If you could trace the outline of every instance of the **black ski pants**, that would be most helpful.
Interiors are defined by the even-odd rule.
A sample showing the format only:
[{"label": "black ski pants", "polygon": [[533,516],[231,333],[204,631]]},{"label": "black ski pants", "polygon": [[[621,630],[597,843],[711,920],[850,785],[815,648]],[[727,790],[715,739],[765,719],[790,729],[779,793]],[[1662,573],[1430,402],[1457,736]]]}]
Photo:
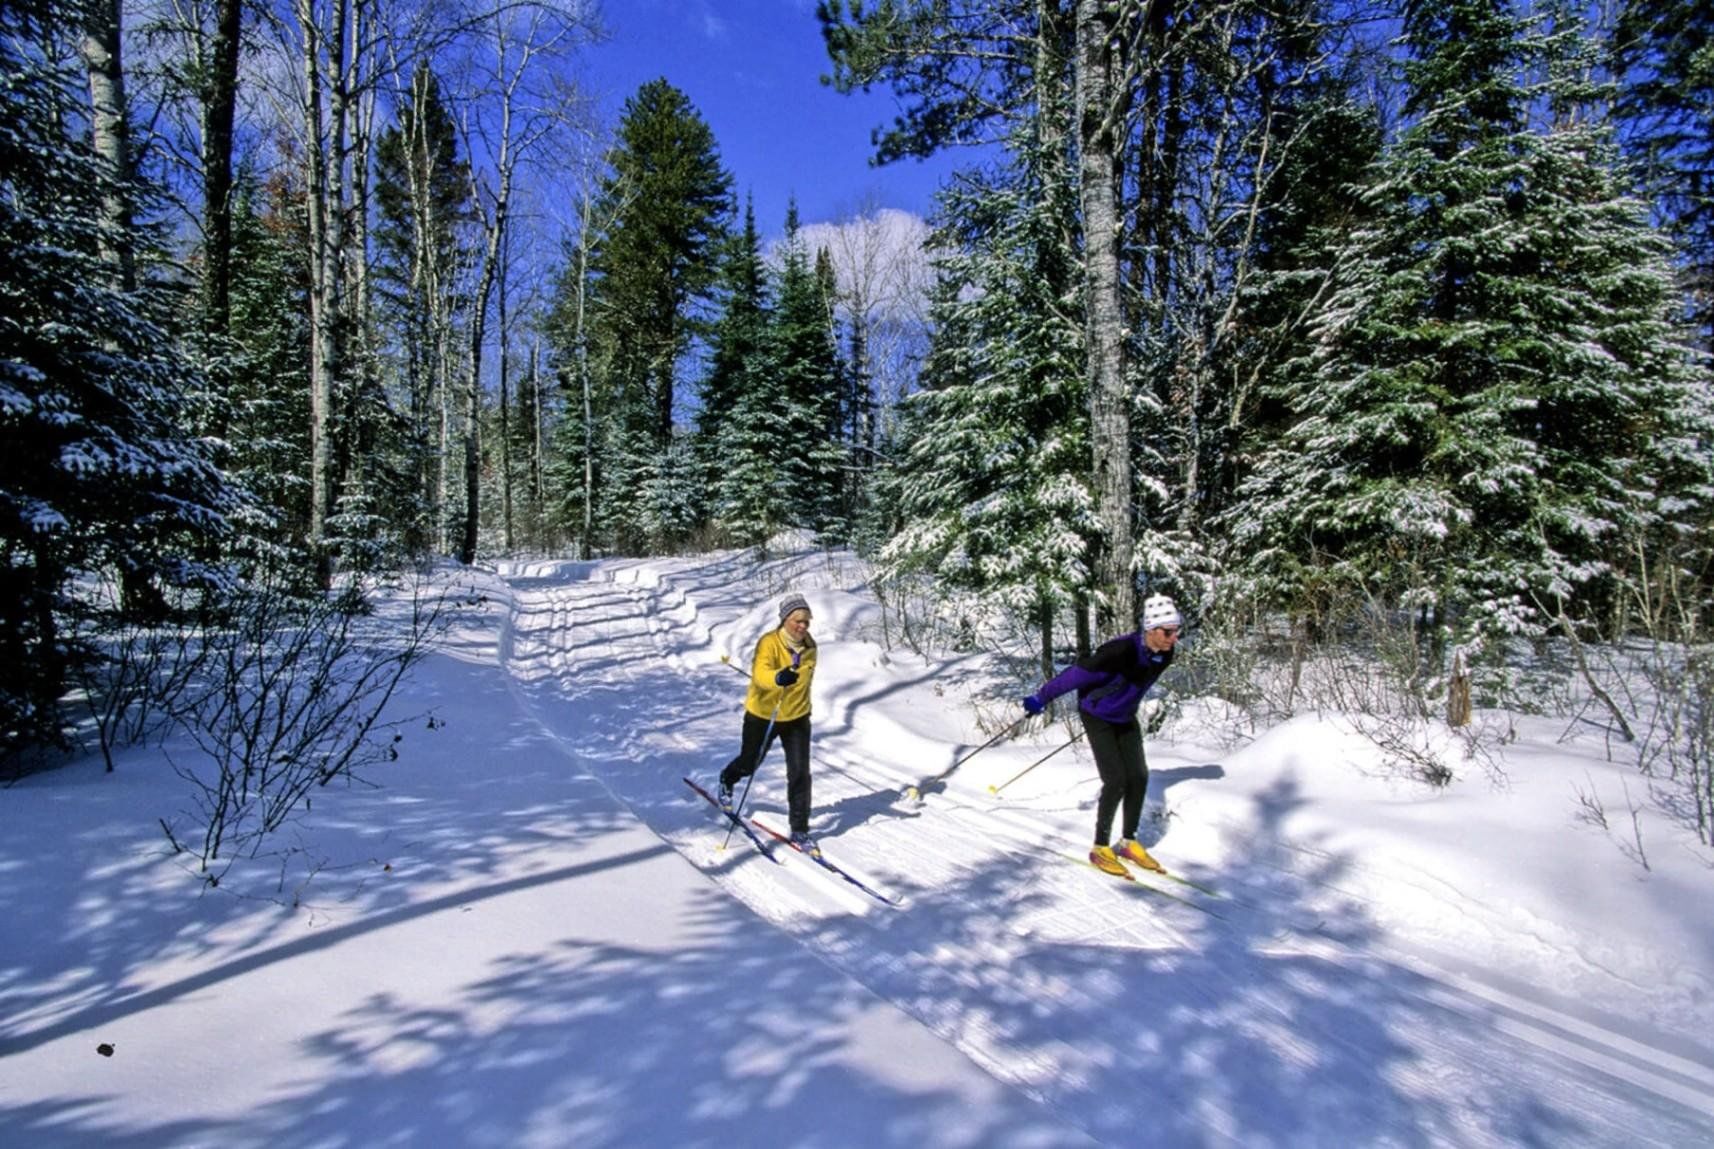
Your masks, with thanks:
[{"label": "black ski pants", "polygon": [[769,732],[770,720],[746,711],[743,722],[742,745],[738,754],[723,769],[720,776],[723,784],[733,787],[756,771],[775,739],[781,743],[786,759],[788,804],[790,829],[795,833],[808,833],[811,808],[811,780],[809,755],[811,724],[809,715],[788,721],[774,721]]},{"label": "black ski pants", "polygon": [[1144,752],[1142,731],[1137,721],[1114,724],[1079,710],[1102,783],[1097,805],[1095,845],[1109,845],[1112,821],[1116,810],[1123,806],[1121,839],[1134,839],[1138,828],[1148,784],[1148,771]]}]

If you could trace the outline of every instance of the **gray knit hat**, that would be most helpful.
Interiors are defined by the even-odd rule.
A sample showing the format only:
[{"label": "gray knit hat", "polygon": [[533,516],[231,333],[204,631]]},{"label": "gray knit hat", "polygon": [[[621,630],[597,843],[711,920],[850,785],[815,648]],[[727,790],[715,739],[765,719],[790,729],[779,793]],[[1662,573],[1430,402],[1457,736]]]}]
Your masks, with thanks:
[{"label": "gray knit hat", "polygon": [[798,594],[792,594],[785,597],[781,602],[779,608],[779,617],[782,624],[794,612],[800,610],[809,611],[809,605],[803,596]]}]

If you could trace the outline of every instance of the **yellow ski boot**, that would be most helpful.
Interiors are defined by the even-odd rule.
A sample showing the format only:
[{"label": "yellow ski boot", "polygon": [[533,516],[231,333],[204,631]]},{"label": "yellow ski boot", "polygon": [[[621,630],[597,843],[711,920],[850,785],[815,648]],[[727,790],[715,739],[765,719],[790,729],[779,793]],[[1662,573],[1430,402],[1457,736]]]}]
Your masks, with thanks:
[{"label": "yellow ski boot", "polygon": [[1104,845],[1097,845],[1089,852],[1089,860],[1092,865],[1106,873],[1119,877],[1130,877],[1129,873],[1120,861],[1111,847]]},{"label": "yellow ski boot", "polygon": [[1141,844],[1131,839],[1123,839],[1113,853],[1118,857],[1135,863],[1146,869],[1165,874],[1165,868],[1149,854]]}]

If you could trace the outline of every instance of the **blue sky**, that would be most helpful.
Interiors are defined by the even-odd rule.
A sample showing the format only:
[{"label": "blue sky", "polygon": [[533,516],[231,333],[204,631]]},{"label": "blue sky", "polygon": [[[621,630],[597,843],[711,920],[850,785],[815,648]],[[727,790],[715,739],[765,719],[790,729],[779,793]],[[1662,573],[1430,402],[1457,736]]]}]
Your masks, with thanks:
[{"label": "blue sky", "polygon": [[740,197],[753,193],[759,228],[766,237],[781,232],[788,199],[795,194],[803,223],[829,221],[869,207],[893,207],[926,216],[936,186],[965,156],[939,157],[926,163],[908,159],[878,169],[869,166],[871,128],[890,122],[897,108],[889,91],[843,95],[818,81],[830,69],[811,0],[607,0],[603,16],[611,38],[587,52],[586,67],[610,120],[615,120],[624,100],[645,82],[662,76],[686,94],[711,127]]}]

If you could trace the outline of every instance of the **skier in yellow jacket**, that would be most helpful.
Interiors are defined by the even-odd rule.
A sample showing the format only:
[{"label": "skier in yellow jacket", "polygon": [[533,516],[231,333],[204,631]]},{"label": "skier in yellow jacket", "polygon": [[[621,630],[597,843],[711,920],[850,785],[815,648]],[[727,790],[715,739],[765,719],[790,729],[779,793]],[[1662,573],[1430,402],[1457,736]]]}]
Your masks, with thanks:
[{"label": "skier in yellow jacket", "polygon": [[811,685],[815,668],[817,647],[809,632],[812,616],[805,598],[794,593],[783,599],[779,606],[780,627],[764,635],[756,645],[746,700],[740,752],[720,772],[718,794],[720,805],[731,811],[735,784],[754,773],[777,736],[786,757],[789,822],[793,844],[812,854],[818,850],[808,830],[811,809],[810,742]]}]

